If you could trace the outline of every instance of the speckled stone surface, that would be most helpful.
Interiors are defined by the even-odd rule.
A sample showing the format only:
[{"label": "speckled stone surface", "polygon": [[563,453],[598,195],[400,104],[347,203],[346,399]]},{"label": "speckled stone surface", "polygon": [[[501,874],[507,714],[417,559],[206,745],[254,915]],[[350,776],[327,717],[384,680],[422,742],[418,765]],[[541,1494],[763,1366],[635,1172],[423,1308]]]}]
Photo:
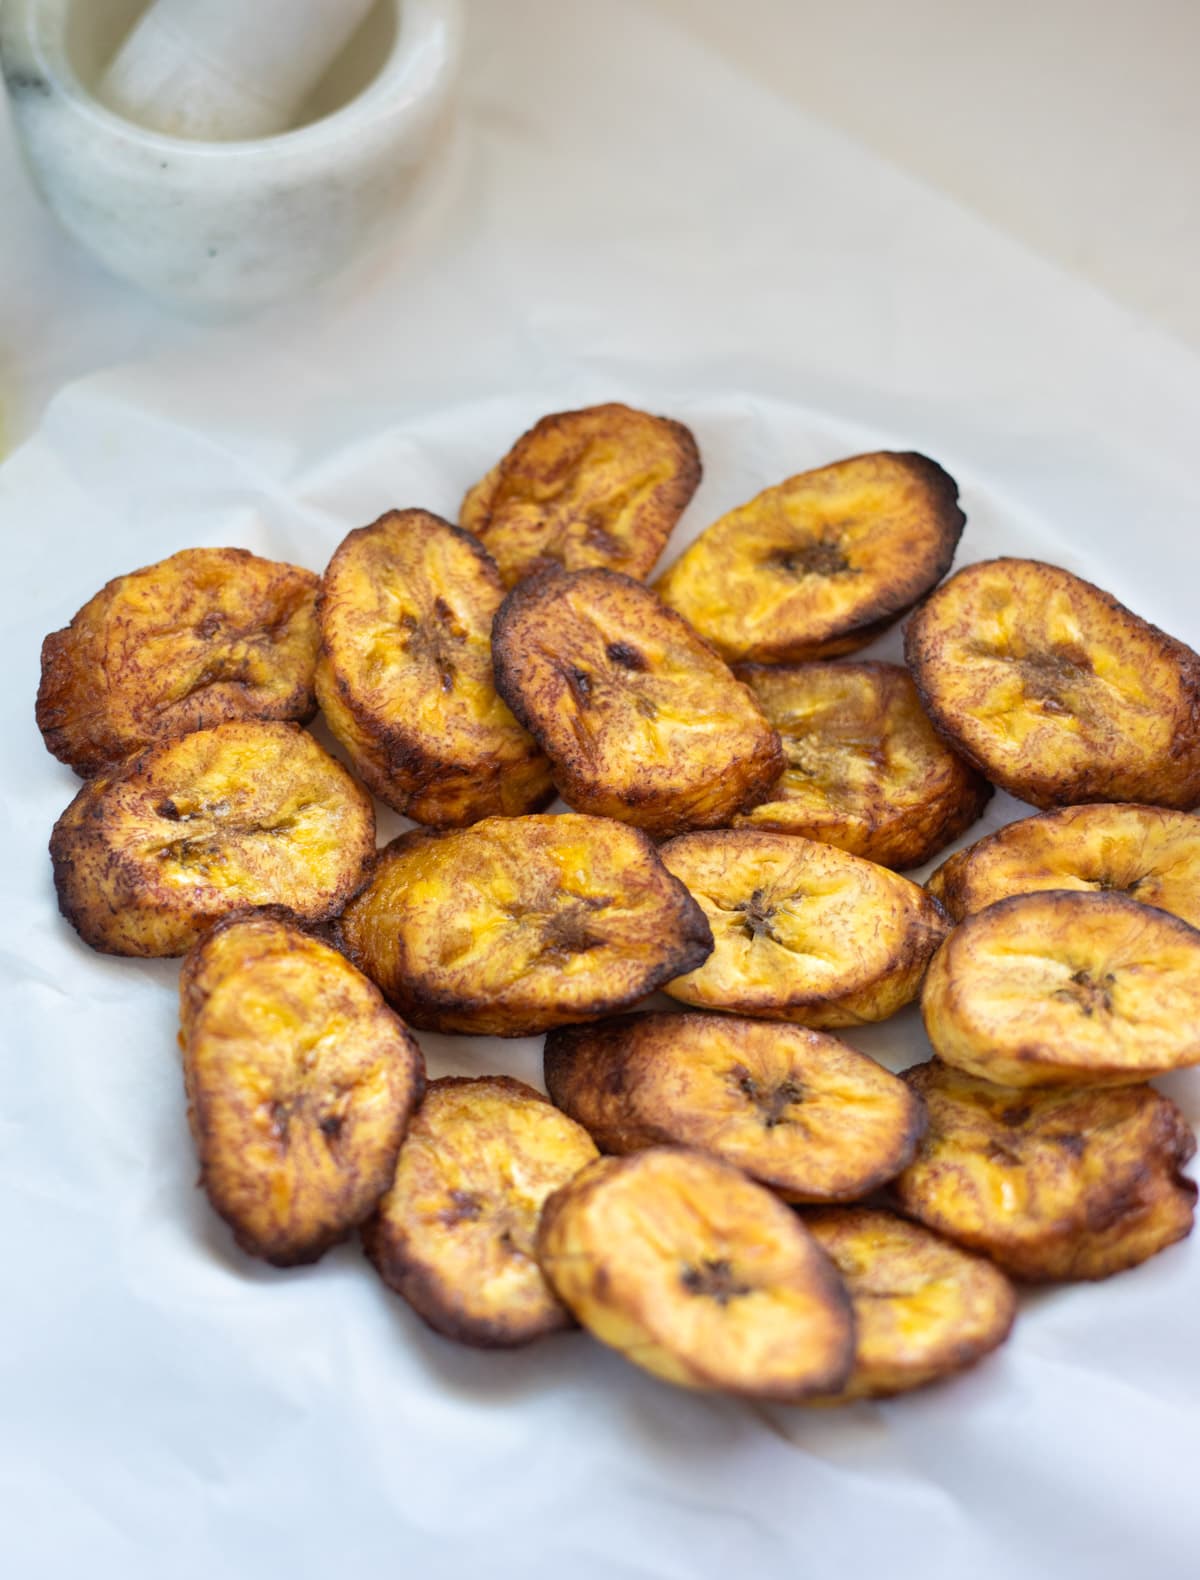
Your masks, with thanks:
[{"label": "speckled stone surface", "polygon": [[390,49],[374,77],[342,108],[294,131],[258,141],[207,143],[161,136],[116,117],[95,100],[76,67],[81,55],[104,47],[97,30],[107,18],[114,32],[136,7],[127,0],[8,0],[0,9],[0,53],[17,133],[37,187],[62,225],[113,272],[187,311],[208,315],[243,312],[323,279],[371,245],[393,222],[444,118],[457,68],[461,27],[459,0],[380,0],[399,9]]}]

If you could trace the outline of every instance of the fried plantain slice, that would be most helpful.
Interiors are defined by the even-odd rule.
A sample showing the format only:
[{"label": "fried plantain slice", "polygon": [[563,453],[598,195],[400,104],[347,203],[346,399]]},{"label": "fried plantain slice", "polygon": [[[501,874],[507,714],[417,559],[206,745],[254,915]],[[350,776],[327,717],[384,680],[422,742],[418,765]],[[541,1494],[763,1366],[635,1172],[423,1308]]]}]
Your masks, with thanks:
[{"label": "fried plantain slice", "polygon": [[467,824],[488,815],[515,815],[544,807],[554,796],[549,765],[495,691],[489,636],[504,591],[493,562],[475,538],[424,510],[391,511],[370,526],[351,532],[336,551],[324,576],[318,608],[322,641],[316,676],[317,695],[327,721],[366,784],[388,805],[420,822],[438,826]]},{"label": "fried plantain slice", "polygon": [[318,577],[293,565],[265,560],[241,549],[188,548],[162,561],[112,580],[77,612],[68,626],[45,638],[35,716],[49,751],[87,778],[156,741],[237,719],[305,720],[314,713],[313,676],[317,645],[315,608]]},{"label": "fried plantain slice", "polygon": [[1131,612],[1105,591],[1059,567],[1032,560],[1004,558],[966,566],[931,597],[907,624],[906,657],[925,706],[942,735],[995,784],[1040,808],[1092,801],[1131,801],[1186,809],[1200,803],[1200,655]]},{"label": "fried plantain slice", "polygon": [[901,665],[873,662],[770,666],[746,665],[734,672],[752,688],[769,722],[780,732],[787,766],[770,799],[731,820],[734,826],[804,835],[892,868],[919,867],[977,820],[992,793],[991,786],[941,741],[923,712],[913,683]]},{"label": "fried plantain slice", "polygon": [[1113,1088],[1021,1089],[995,1085],[934,1060],[905,1071],[905,1077],[925,1099],[930,1123],[916,1158],[891,1187],[902,1210],[951,1239],[988,1256],[1016,1278],[1031,1282],[1102,1279],[1134,1266],[1190,1233],[1197,1188],[1180,1170],[1195,1152],[1196,1140],[1176,1105],[1144,1083]]},{"label": "fried plantain slice", "polygon": [[977,1363],[1007,1338],[1017,1315],[1016,1290],[1002,1271],[984,1258],[966,1252],[927,1230],[890,1212],[861,1207],[832,1207],[805,1212],[802,1221],[835,1264],[850,1293],[855,1315],[856,1347],[854,1367],[848,1382],[839,1393],[811,1401],[829,1405],[896,1395],[945,1379]]},{"label": "fried plantain slice", "polygon": [[302,921],[321,921],[335,914],[359,883],[376,846],[374,811],[368,796],[344,768],[297,725],[271,722],[232,722],[158,744],[84,785],[54,826],[50,847],[60,911],[88,944],[104,953],[141,956],[179,956],[214,923],[233,912],[257,906],[284,905]]},{"label": "fried plantain slice", "polygon": [[1200,817],[1172,810],[1134,805],[1100,803],[1062,809],[1013,822],[953,856],[932,874],[925,885],[956,920],[1014,895],[1045,890],[1074,890],[1124,893],[1140,903],[1172,913],[1193,926],[1200,926]]},{"label": "fried plantain slice", "polygon": [[702,910],[664,867],[646,835],[611,820],[565,814],[482,821],[469,829],[436,834],[419,831],[399,837],[381,853],[370,880],[349,904],[336,926],[342,947],[413,1025],[433,1030],[523,1036],[626,1008],[671,977],[703,961],[713,944]]},{"label": "fried plantain slice", "polygon": [[661,847],[662,860],[702,906],[714,933],[715,947],[703,965],[665,985],[670,996],[696,1006],[817,1027],[836,1028],[885,1019],[916,996],[928,962],[948,929],[941,907],[917,885],[888,869],[800,836],[745,830],[721,830],[682,836]]},{"label": "fried plantain slice", "polygon": [[220,922],[184,959],[180,983],[181,1031],[189,1120],[207,1195],[242,1249],[281,1267],[311,1262],[367,1218],[391,1182],[399,1146],[425,1084],[422,1051],[376,989],[339,954],[278,915],[259,913]]},{"label": "fried plantain slice", "polygon": [[560,1298],[594,1336],[655,1376],[687,1388],[721,1390],[751,1398],[794,1402],[844,1385],[853,1360],[854,1330],[849,1298],[831,1263],[791,1210],[771,1193],[719,1159],[682,1148],[658,1147],[594,1163],[546,1202],[538,1235],[537,1254],[543,1271]]},{"label": "fried plantain slice", "polygon": [[957,504],[957,484],[938,464],[919,454],[880,452],[853,457],[791,478],[763,492],[711,525],[660,577],[655,587],[666,604],[680,613],[729,660],[779,663],[834,657],[864,647],[914,605],[949,569],[966,518]]},{"label": "fried plantain slice", "polygon": [[551,569],[525,581],[504,600],[493,629],[496,687],[551,761],[556,782],[565,800],[576,809],[633,823],[659,838],[691,828],[716,826],[764,797],[784,767],[779,737],[762,714],[752,694],[679,616],[665,609],[648,589],[627,577],[596,569],[573,574]]},{"label": "fried plantain slice", "polygon": [[528,1085],[504,1076],[434,1080],[400,1150],[393,1181],[362,1234],[365,1251],[383,1279],[437,1332],[465,1344],[488,1348],[513,1348],[570,1325],[573,1321],[544,1278],[533,1253],[538,1222],[545,1200],[598,1156],[588,1134]]},{"label": "fried plantain slice", "polygon": [[1179,919],[1118,894],[1044,891],[1003,900],[966,919],[953,931],[930,965],[922,995],[922,1012],[931,1044],[943,1061],[983,1078],[1015,1086],[1131,1082],[1200,1062],[1200,932]]},{"label": "fried plantain slice", "polygon": [[716,1154],[792,1201],[842,1201],[858,1199],[896,1175],[911,1160],[924,1127],[922,1104],[905,1084],[873,1060],[824,1033],[797,1026],[695,1013],[634,1014],[552,1031],[546,1040],[543,1073],[552,1100],[586,1128],[605,1152],[624,1154],[662,1143],[678,1143]]},{"label": "fried plantain slice", "polygon": [[510,586],[553,563],[572,570],[603,566],[642,579],[653,569],[674,526],[700,483],[701,463],[694,437],[683,424],[614,403],[546,416],[516,442],[510,451],[463,499],[459,523],[479,536],[497,563],[505,585]]}]

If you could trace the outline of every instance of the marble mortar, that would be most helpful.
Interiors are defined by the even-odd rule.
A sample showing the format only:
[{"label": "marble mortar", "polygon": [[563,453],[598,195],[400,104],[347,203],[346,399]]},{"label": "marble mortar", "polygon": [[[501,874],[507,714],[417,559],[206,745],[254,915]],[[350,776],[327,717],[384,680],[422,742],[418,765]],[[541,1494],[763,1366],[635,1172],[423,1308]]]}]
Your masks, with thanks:
[{"label": "marble mortar", "polygon": [[316,284],[369,248],[395,221],[445,119],[459,60],[461,0],[381,0],[316,91],[298,128],[277,136],[234,142],[193,141],[149,131],[111,113],[90,90],[146,0],[0,0],[0,59],[19,142],[36,186],[62,226],[114,273],[179,309],[203,316],[237,315]]}]

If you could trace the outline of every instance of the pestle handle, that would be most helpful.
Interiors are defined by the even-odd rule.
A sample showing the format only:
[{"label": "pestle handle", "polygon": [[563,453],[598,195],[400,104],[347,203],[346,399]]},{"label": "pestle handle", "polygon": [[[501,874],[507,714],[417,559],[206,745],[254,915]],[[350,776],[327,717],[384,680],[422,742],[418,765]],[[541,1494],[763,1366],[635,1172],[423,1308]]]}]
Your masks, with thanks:
[{"label": "pestle handle", "polygon": [[304,101],[372,7],[376,0],[153,0],[118,51],[100,84],[100,97],[115,112],[153,130],[195,139],[230,140],[268,136],[288,129]]}]

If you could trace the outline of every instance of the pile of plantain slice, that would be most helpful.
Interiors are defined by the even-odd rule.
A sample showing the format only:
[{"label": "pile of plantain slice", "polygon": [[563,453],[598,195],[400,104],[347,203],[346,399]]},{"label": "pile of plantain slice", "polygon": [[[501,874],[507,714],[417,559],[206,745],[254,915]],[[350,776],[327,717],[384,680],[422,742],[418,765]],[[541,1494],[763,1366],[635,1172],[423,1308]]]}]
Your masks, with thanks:
[{"label": "pile of plantain slice", "polygon": [[[1017,1315],[1016,1283],[1101,1279],[1139,1264],[1190,1233],[1197,1187],[1181,1173],[1196,1144],[1182,1113],[1149,1080],[1200,1062],[1200,657],[1067,569],[1020,558],[972,563],[947,578],[965,522],[954,479],[921,454],[873,452],[786,478],[712,524],[648,583],[702,477],[697,441],[682,423],[612,403],[543,418],[464,497],[458,526],[420,508],[389,512],[341,541],[322,576],[234,549],[194,548],[111,581],[44,643],[37,716],[47,747],[85,781],[54,827],[50,850],[61,913],[91,947],[116,956],[179,956],[184,1091],[204,1189],[244,1252],[283,1267],[312,1261],[356,1230],[377,1273],[435,1331],[468,1345],[508,1348],[578,1325],[660,1379],[754,1399],[823,1405],[902,1393],[963,1371],[1003,1343]],[[428,1078],[416,1031],[544,1039],[544,1093],[504,1074]],[[896,1075],[836,1034],[889,1018],[918,1001],[933,1056]],[[1038,810],[951,854],[923,885],[910,878],[977,823],[997,786]],[[906,665],[850,658],[906,615]],[[377,851],[375,797],[415,825]],[[320,708],[337,756],[303,728]]]}]

